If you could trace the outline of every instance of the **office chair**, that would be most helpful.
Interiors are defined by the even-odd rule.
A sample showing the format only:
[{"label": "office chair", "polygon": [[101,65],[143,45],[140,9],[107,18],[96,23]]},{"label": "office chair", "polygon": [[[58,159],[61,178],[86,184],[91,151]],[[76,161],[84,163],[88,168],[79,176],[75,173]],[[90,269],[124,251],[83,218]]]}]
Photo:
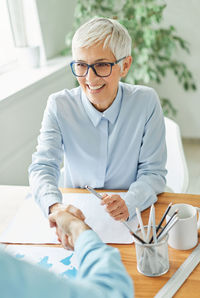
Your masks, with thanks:
[{"label": "office chair", "polygon": [[188,171],[182,143],[180,131],[178,124],[172,120],[166,117],[164,118],[166,130],[166,136],[167,156],[167,160],[166,167],[168,171],[166,178],[167,182],[166,185],[167,183],[166,191],[169,191],[179,193],[183,193],[187,192],[189,180]]}]

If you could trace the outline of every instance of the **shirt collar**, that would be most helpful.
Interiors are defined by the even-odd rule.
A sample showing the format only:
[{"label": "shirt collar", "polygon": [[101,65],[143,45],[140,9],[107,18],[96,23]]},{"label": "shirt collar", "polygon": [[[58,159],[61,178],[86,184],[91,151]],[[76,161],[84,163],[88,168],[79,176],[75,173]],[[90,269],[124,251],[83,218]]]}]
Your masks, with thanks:
[{"label": "shirt collar", "polygon": [[102,118],[109,120],[113,125],[116,120],[120,110],[122,97],[122,86],[119,84],[117,95],[111,106],[106,110],[103,112],[101,112],[95,109],[95,108],[88,99],[84,92],[81,89],[81,96],[83,105],[88,116],[92,122],[95,127],[97,127],[100,122]]}]

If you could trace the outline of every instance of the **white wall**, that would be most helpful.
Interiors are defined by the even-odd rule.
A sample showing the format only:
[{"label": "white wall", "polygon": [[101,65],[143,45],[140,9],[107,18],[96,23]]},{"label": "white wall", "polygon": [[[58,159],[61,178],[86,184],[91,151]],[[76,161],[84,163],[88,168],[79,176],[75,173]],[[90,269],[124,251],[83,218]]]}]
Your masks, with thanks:
[{"label": "white wall", "polygon": [[76,0],[46,0],[48,1],[40,0],[36,0],[38,11],[39,18],[43,39],[45,49],[47,58],[52,58],[60,52],[65,48],[65,37],[68,32],[72,29],[73,18]]},{"label": "white wall", "polygon": [[200,138],[200,35],[199,31],[200,25],[200,0],[166,0],[167,8],[165,9],[164,20],[164,24],[169,25],[174,25],[177,30],[178,35],[189,42],[191,51],[190,55],[177,52],[176,58],[179,59],[186,64],[194,76],[198,90],[194,92],[185,92],[181,86],[177,83],[177,79],[171,73],[162,85],[154,86],[160,95],[171,99],[178,112],[176,119],[181,129],[182,136],[186,138]]},{"label": "white wall", "polygon": [[64,68],[55,74],[48,77],[20,92],[0,102],[0,138],[1,142],[0,147],[0,184],[13,185],[28,185],[28,178],[27,169],[31,162],[31,158],[36,146],[44,110],[49,95],[54,92],[61,90],[67,87],[72,89],[73,85],[73,80],[70,72],[68,72]]},{"label": "white wall", "polygon": [[[74,83],[69,66],[66,74],[66,66],[63,69],[23,90],[14,95],[10,96],[4,100],[0,101],[0,150],[0,184],[15,185],[28,185],[28,178],[27,169],[31,162],[31,157],[35,149],[44,110],[49,95],[54,92],[67,88],[72,88]],[[37,0],[24,0],[30,10],[34,15],[35,9],[38,9],[38,19],[35,17],[35,25],[39,21],[41,25],[41,32],[37,33],[37,38],[42,39],[45,51],[45,57],[50,58],[56,56],[65,48],[65,36],[67,32],[71,30],[75,5],[75,1],[71,0],[47,0],[49,1]],[[30,38],[35,41],[35,37],[31,33]],[[30,21],[30,30],[33,25],[33,21]],[[33,6],[30,7],[31,2]],[[34,6],[35,2],[37,6]]]}]

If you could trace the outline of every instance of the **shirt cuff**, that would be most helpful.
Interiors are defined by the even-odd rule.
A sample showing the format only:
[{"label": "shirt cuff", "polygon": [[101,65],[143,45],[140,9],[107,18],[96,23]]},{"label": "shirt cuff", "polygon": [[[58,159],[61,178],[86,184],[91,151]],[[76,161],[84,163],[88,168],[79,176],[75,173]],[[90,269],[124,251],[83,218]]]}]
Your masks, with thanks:
[{"label": "shirt cuff", "polygon": [[53,205],[54,204],[58,203],[62,203],[62,197],[60,197],[56,195],[52,194],[48,194],[48,195],[43,196],[42,200],[38,202],[38,203],[42,210],[46,218],[47,217],[49,216],[49,207]]},{"label": "shirt cuff", "polygon": [[132,189],[127,192],[125,197],[124,199],[126,203],[129,213],[129,218],[127,222],[131,221],[135,215],[136,213],[136,208],[139,208],[140,211],[142,211],[146,209],[156,202],[157,201],[157,197],[156,194],[152,194],[152,192],[147,193],[146,191],[145,195],[141,190],[136,189]]}]

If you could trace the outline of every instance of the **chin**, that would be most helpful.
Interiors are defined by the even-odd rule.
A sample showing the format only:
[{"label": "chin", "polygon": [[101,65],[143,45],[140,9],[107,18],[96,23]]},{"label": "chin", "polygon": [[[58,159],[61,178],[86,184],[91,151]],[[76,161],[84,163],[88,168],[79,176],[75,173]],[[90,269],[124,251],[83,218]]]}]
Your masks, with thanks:
[{"label": "chin", "polygon": [[101,98],[99,98],[95,97],[90,95],[92,94],[87,94],[87,96],[89,100],[92,104],[100,104],[101,102],[102,95]]}]

